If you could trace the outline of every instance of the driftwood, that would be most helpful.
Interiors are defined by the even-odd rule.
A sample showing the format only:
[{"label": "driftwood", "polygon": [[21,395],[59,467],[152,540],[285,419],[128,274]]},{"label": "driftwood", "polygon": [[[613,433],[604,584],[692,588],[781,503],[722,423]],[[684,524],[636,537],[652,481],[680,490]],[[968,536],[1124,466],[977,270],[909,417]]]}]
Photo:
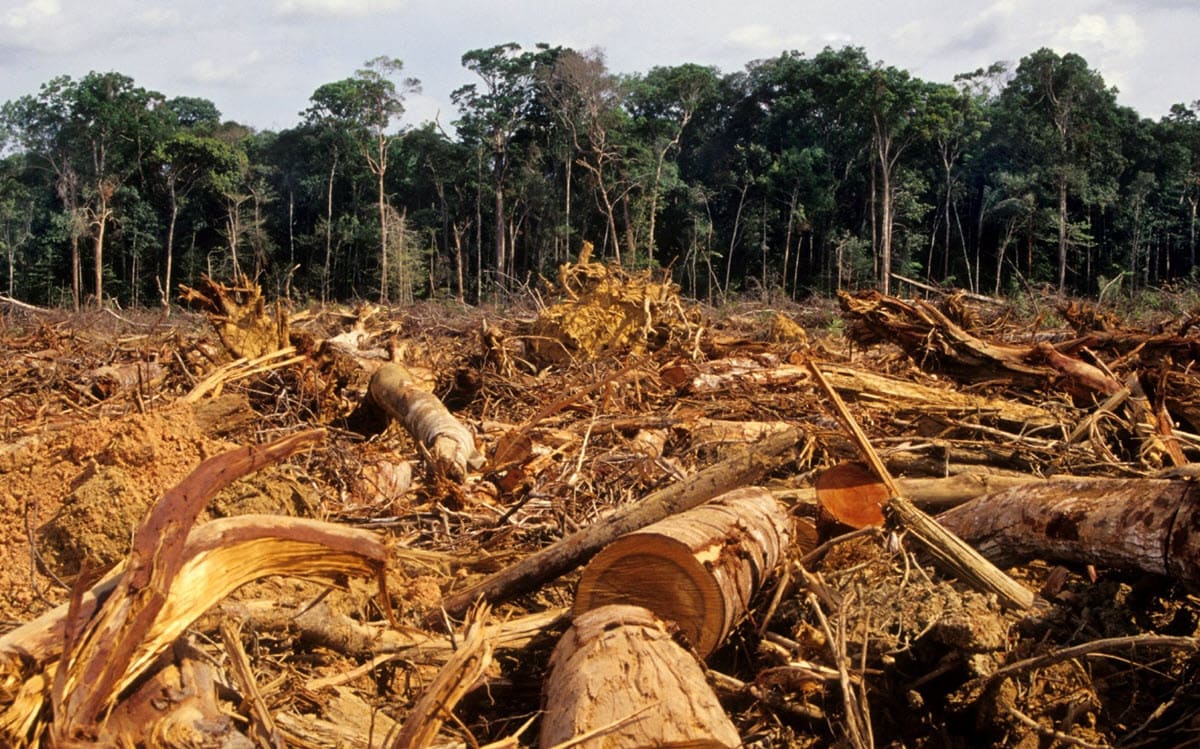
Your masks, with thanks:
[{"label": "driftwood", "polygon": [[626,604],[645,607],[662,619],[675,624],[702,658],[711,653],[745,614],[752,596],[782,557],[791,536],[788,516],[769,491],[754,486],[731,491],[709,502],[618,538],[594,557],[583,572],[576,592],[574,616],[608,604]]},{"label": "driftwood", "polygon": [[448,411],[444,404],[433,394],[413,386],[403,368],[394,364],[384,364],[371,377],[369,388],[369,399],[390,417],[401,423],[405,428],[428,452],[433,470],[451,480],[462,482],[470,470],[478,470],[486,461],[477,448],[472,433]]},{"label": "driftwood", "polygon": [[1191,481],[1159,479],[1108,479],[1096,478],[1034,484],[986,495],[937,516],[940,523],[978,548],[988,559],[1005,566],[1035,558],[1137,570],[1166,575],[1193,589],[1200,589],[1200,486]]},{"label": "driftwood", "polygon": [[540,746],[546,749],[571,741],[571,746],[592,749],[619,749],[658,746],[722,748],[742,746],[741,739],[706,681],[697,660],[673,640],[667,625],[644,608],[610,604],[582,614],[561,638],[550,659],[551,674],[544,685]]},{"label": "driftwood", "polygon": [[786,453],[800,440],[797,430],[791,429],[735,451],[727,458],[677,483],[652,493],[638,502],[539,551],[469,587],[446,597],[441,606],[451,615],[459,615],[478,599],[494,603],[531,591],[585,562],[614,539],[676,513],[692,508],[728,491],[753,483],[790,457]]}]

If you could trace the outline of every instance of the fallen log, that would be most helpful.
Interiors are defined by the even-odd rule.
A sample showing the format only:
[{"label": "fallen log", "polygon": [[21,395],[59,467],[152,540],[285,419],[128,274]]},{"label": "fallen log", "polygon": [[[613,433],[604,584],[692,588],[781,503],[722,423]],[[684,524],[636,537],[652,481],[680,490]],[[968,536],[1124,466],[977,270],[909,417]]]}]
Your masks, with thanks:
[{"label": "fallen log", "polygon": [[1168,576],[1195,590],[1200,590],[1200,487],[1193,481],[1162,479],[1115,479],[1097,478],[1032,484],[985,495],[937,516],[939,523],[976,547],[982,553],[996,564],[1011,565],[1036,558],[1144,571]]},{"label": "fallen log", "polygon": [[700,656],[704,658],[718,646],[747,611],[751,597],[781,559],[791,536],[788,515],[768,491],[755,486],[731,491],[707,503],[618,538],[595,556],[584,570],[577,588],[573,612],[576,617],[607,604],[626,604],[644,607],[665,621],[675,624]]},{"label": "fallen log", "polygon": [[486,460],[477,449],[472,433],[450,413],[443,403],[433,394],[415,387],[409,380],[403,367],[389,363],[380,367],[371,378],[368,391],[370,400],[391,418],[401,423],[405,428],[428,452],[434,471],[454,481],[462,482],[470,470],[481,468]]},{"label": "fallen log", "polygon": [[[831,363],[822,363],[823,372],[835,388],[845,396],[869,407],[883,408],[891,412],[910,412],[954,418],[970,417],[984,422],[1022,425],[1023,429],[1058,429],[1062,420],[1048,408],[996,397],[989,397],[946,387],[938,387],[887,376],[857,367]],[[659,374],[667,384],[693,394],[725,392],[731,389],[748,390],[810,386],[811,373],[805,364],[785,363],[765,363],[755,359],[739,357],[700,363],[675,363],[663,368]]]},{"label": "fallen log", "polygon": [[541,550],[465,589],[443,598],[442,607],[451,616],[461,615],[471,604],[480,599],[495,603],[533,590],[585,562],[617,537],[698,505],[731,490],[753,483],[790,457],[788,451],[799,441],[799,431],[791,429],[736,450],[727,458],[681,481],[659,490],[603,519]]},{"label": "fallen log", "polygon": [[644,608],[609,604],[582,614],[560,640],[550,659],[551,674],[543,686],[543,714],[539,745],[546,749],[572,742],[570,746],[593,749],[617,749],[654,746],[739,747],[743,742],[709,686],[697,660],[672,639],[668,626]]}]

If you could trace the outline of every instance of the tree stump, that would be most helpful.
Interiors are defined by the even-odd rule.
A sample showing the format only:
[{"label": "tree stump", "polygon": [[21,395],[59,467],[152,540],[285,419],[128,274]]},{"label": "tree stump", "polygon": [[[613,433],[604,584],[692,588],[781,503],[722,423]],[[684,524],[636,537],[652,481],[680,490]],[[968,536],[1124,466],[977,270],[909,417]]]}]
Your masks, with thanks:
[{"label": "tree stump", "polygon": [[551,674],[544,685],[540,747],[552,747],[576,738],[579,742],[571,745],[583,749],[679,746],[720,748],[741,746],[741,740],[706,680],[697,660],[673,640],[666,624],[645,608],[623,605],[606,605],[580,615],[560,640],[550,659]]},{"label": "tree stump", "polygon": [[667,621],[673,622],[702,658],[712,652],[744,615],[751,597],[781,558],[791,536],[789,517],[768,490],[757,487],[746,487],[725,493],[710,502],[618,538],[597,554],[582,573],[574,604],[574,616],[608,604],[620,603],[645,607]]}]

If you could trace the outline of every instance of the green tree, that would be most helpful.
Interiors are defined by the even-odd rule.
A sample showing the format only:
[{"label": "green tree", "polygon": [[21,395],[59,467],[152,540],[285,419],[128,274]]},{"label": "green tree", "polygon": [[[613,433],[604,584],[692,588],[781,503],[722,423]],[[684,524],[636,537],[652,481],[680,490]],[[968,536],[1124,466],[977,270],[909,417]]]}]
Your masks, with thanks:
[{"label": "green tree", "polygon": [[1121,168],[1120,151],[1114,137],[1114,120],[1117,110],[1114,90],[1106,86],[1099,73],[1090,69],[1082,57],[1072,52],[1062,55],[1044,48],[1021,60],[1012,79],[1001,94],[998,115],[1003,121],[1008,153],[1017,167],[1037,175],[1053,192],[1057,214],[1057,282],[1060,292],[1066,292],[1072,232],[1069,210],[1071,194],[1078,195],[1083,202],[1109,203],[1115,196],[1115,176]]},{"label": "green tree", "polygon": [[[386,184],[390,150],[399,133],[391,128],[403,113],[405,96],[420,91],[420,82],[413,78],[402,78],[398,86],[394,78],[403,70],[403,64],[399,59],[380,56],[369,60],[353,77],[319,87],[310,98],[311,106],[304,113],[310,123],[316,123],[343,134],[362,157],[375,179],[379,234],[379,298],[384,304],[388,301],[389,265],[388,236],[403,236],[396,232],[389,233],[388,220],[392,213],[388,208]],[[335,135],[329,139],[333,149],[329,179],[330,213],[327,217],[327,238],[326,269],[328,273],[331,250],[330,237],[332,217],[332,187],[337,165],[339,138]]]},{"label": "green tree", "polygon": [[[479,76],[480,82],[465,85],[452,92],[451,98],[462,114],[455,124],[464,142],[472,144],[480,158],[486,153],[490,160],[492,209],[493,289],[498,292],[505,288],[513,269],[513,256],[507,229],[507,193],[511,172],[514,143],[519,133],[528,123],[528,116],[536,100],[539,71],[553,60],[560,50],[542,46],[534,51],[524,51],[517,43],[507,43],[488,48],[471,50],[462,56],[462,66]],[[483,184],[478,184],[475,192],[482,203]],[[482,221],[477,221],[478,236],[482,236]],[[482,247],[476,250],[482,258]]]}]

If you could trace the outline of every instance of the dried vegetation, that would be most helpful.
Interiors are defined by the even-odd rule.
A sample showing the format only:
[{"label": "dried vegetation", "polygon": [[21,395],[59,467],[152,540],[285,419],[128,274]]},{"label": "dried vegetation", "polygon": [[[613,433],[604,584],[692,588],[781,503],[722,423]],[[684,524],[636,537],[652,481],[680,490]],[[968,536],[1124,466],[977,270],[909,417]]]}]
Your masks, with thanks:
[{"label": "dried vegetation", "polygon": [[[21,746],[500,747],[571,745],[662,746],[792,746],[1178,746],[1199,740],[1200,696],[1196,691],[1200,514],[1193,462],[1200,453],[1200,391],[1192,316],[1138,329],[1081,303],[1059,305],[1060,328],[1014,322],[1007,306],[950,295],[921,301],[854,293],[832,305],[707,311],[681,299],[668,282],[588,262],[567,266],[528,312],[428,306],[287,310],[244,282],[185,291],[203,313],[66,313],[0,307],[0,576],[0,744]],[[945,556],[943,534],[966,541],[988,559],[964,563]],[[990,564],[1013,596],[970,573]]]}]

